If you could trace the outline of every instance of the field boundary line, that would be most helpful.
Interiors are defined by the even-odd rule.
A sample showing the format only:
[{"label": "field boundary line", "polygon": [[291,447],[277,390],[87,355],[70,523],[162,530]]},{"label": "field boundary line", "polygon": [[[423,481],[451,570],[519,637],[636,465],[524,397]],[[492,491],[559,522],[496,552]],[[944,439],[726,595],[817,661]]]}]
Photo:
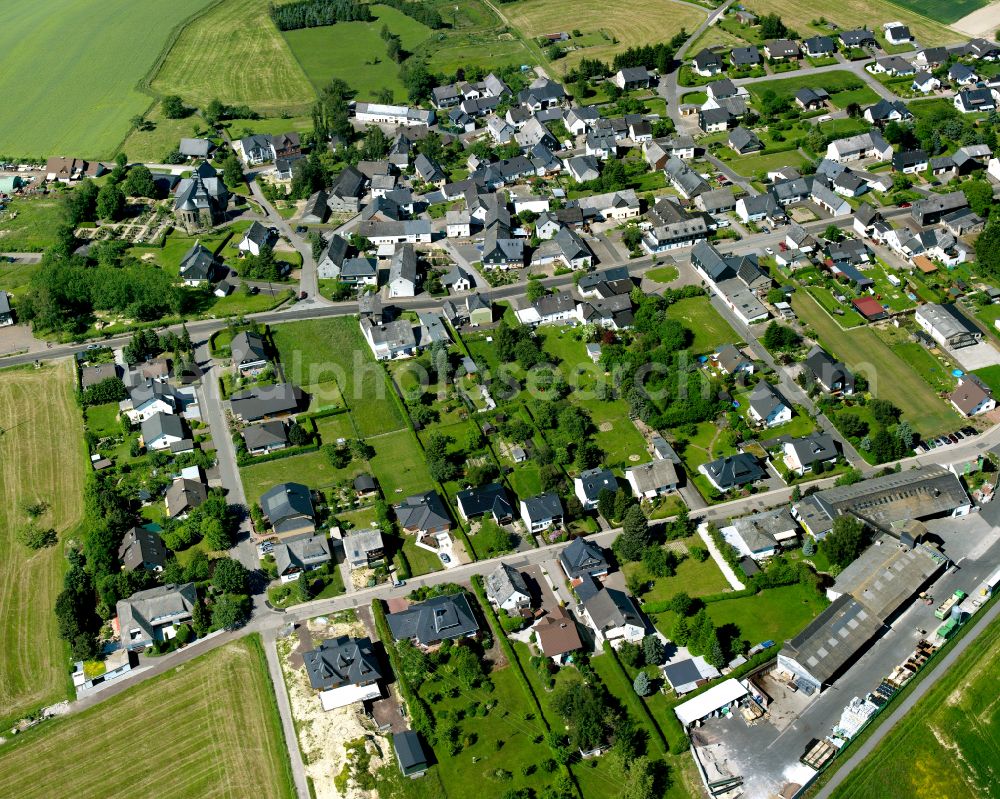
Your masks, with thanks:
[{"label": "field boundary line", "polygon": [[152,66],[142,78],[137,82],[136,87],[138,91],[151,96],[156,100],[162,96],[152,88],[152,84],[167,58],[185,29],[191,24],[212,11],[228,0],[213,0],[210,4],[177,23],[171,31],[164,45],[157,56]]}]

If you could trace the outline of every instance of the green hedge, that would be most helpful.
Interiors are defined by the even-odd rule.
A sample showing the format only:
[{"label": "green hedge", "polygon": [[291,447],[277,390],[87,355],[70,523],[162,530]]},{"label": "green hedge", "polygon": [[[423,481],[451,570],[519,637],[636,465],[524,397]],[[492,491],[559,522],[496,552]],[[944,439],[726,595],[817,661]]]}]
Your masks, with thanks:
[{"label": "green hedge", "polygon": [[431,743],[435,737],[435,725],[432,713],[428,705],[409,684],[404,677],[401,665],[387,621],[382,601],[375,598],[372,602],[372,611],[377,632],[388,656],[402,697],[407,707],[411,728],[422,735]]},{"label": "green hedge", "polygon": [[237,456],[238,466],[245,466],[279,460],[297,455],[315,452],[320,449],[320,445],[316,444],[311,444],[298,447],[288,447],[284,449],[262,455],[252,456],[247,453],[246,457]]},{"label": "green hedge", "polygon": [[643,698],[636,694],[627,673],[616,652],[609,642],[605,640],[603,647],[606,656],[611,659],[625,684],[624,697],[619,696],[636,716],[637,720],[645,717],[651,728],[656,734],[653,743],[659,746],[660,754],[666,754],[668,747],[666,739],[659,725],[653,716]]}]

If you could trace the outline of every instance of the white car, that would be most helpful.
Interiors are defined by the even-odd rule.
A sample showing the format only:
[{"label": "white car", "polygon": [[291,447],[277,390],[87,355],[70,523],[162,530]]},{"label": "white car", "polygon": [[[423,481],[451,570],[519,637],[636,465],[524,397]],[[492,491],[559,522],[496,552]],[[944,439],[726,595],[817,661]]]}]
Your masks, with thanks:
[{"label": "white car", "polygon": [[774,252],[773,248],[769,247],[765,247],[764,250],[767,255],[772,255],[775,253]]}]

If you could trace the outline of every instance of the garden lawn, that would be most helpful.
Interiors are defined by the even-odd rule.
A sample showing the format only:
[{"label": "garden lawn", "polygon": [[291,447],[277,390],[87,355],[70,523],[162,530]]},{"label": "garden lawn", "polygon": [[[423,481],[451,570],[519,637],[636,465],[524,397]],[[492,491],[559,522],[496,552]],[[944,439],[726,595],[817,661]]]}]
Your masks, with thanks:
[{"label": "garden lawn", "polygon": [[346,413],[342,413],[334,415],[318,418],[314,421],[323,444],[335,444],[339,438],[349,439],[357,437],[350,415]]},{"label": "garden lawn", "polygon": [[399,76],[399,66],[387,56],[385,41],[379,35],[383,25],[401,37],[403,50],[410,52],[433,33],[431,29],[389,6],[375,5],[372,10],[376,18],[371,22],[351,22],[319,27],[285,31],[283,35],[292,53],[317,91],[321,91],[335,76],[343,79],[358,93],[356,99],[372,101],[377,91],[383,88],[393,89],[396,101],[405,101],[406,93]]},{"label": "garden lawn", "polygon": [[983,381],[986,385],[992,389],[995,395],[1000,395],[1000,366],[995,365],[976,370],[972,373]]},{"label": "garden lawn", "polygon": [[792,298],[794,310],[802,321],[816,331],[825,348],[831,355],[842,360],[851,370],[863,372],[868,379],[872,392],[876,397],[889,400],[902,410],[903,416],[924,438],[931,437],[955,426],[959,418],[910,365],[899,357],[868,327],[845,331],[804,292],[796,292]]},{"label": "garden lawn", "polygon": [[867,757],[832,794],[837,799],[864,799],[877,796],[881,799],[904,799],[927,796],[953,797],[962,796],[995,797],[997,793],[994,773],[1000,754],[1000,706],[997,702],[996,685],[1000,670],[1000,624],[993,622],[969,647],[907,715],[906,723],[895,726]]},{"label": "garden lawn", "polygon": [[761,172],[765,172],[787,166],[800,166],[806,163],[806,159],[798,150],[785,150],[783,151],[736,157],[728,162],[729,166],[738,174],[749,177]]},{"label": "garden lawn", "polygon": [[704,354],[714,352],[723,344],[741,342],[741,338],[718,312],[712,306],[708,297],[700,296],[680,300],[669,307],[666,315],[679,321],[693,333],[691,351],[696,354]]},{"label": "garden lawn", "polygon": [[36,0],[30,3],[4,3],[4,21],[0,29],[0,52],[4,53],[0,81],[0,94],[4,99],[0,114],[0,152],[13,157],[45,157],[58,154],[82,158],[110,158],[129,131],[129,119],[148,110],[152,99],[137,88],[171,38],[175,29],[187,18],[211,4],[209,0],[174,0],[168,3],[150,0]]},{"label": "garden lawn", "polygon": [[403,534],[402,539],[402,550],[410,566],[412,575],[417,576],[442,570],[444,568],[439,558],[436,554],[416,545],[416,536]]},{"label": "garden lawn", "polygon": [[[291,799],[295,794],[278,712],[259,635],[233,642],[77,714],[49,722],[19,738],[0,753],[0,790],[6,796],[34,799],[62,796],[94,799],[154,796],[164,798],[254,796],[263,799]],[[142,752],[143,768],[122,768],[138,752]]]},{"label": "garden lawn", "polygon": [[678,278],[679,274],[677,267],[671,266],[664,266],[649,270],[644,275],[644,277],[659,283],[667,284],[672,282]]},{"label": "garden lawn", "polygon": [[87,428],[99,438],[117,435],[121,433],[121,426],[117,418],[119,407],[117,402],[109,402],[104,404],[89,406],[85,412]]},{"label": "garden lawn", "polygon": [[313,490],[322,490],[353,478],[367,470],[366,464],[362,461],[353,460],[343,469],[335,469],[322,451],[315,451],[241,467],[240,471],[247,500],[251,506],[255,505],[262,494],[279,484],[287,482],[301,482]]},{"label": "garden lawn", "polygon": [[375,360],[361,333],[355,316],[288,323],[274,326],[272,334],[287,380],[309,392],[310,387],[331,380],[336,380],[344,400],[352,412],[360,434],[364,437],[405,428],[405,423],[383,369]]},{"label": "garden lawn", "polygon": [[[711,556],[701,563],[688,555],[678,566],[675,575],[668,577],[652,577],[641,562],[626,563],[622,569],[627,578],[637,574],[641,580],[653,582],[653,587],[642,595],[641,602],[646,603],[665,601],[680,593],[686,593],[690,596],[704,596],[730,591],[730,586]],[[669,542],[668,546],[684,553],[694,547],[705,548],[702,539],[695,535],[677,542]]]},{"label": "garden lawn", "polygon": [[208,127],[202,118],[193,116],[179,119],[169,119],[164,116],[160,104],[155,104],[146,116],[149,130],[132,129],[119,150],[125,153],[131,162],[156,163],[164,163],[167,156],[178,148],[181,137],[192,137],[196,129],[203,131]]},{"label": "garden lawn", "polygon": [[756,595],[707,603],[707,612],[716,626],[721,627],[727,624],[734,624],[739,627],[741,636],[753,645],[769,640],[780,642],[797,635],[829,602],[811,589],[795,584],[766,590]]},{"label": "garden lawn", "polygon": [[[63,200],[59,192],[48,196],[15,198],[8,205],[6,210],[0,212],[0,252],[24,252],[41,251],[55,243],[55,230],[64,220]],[[16,289],[24,286],[37,266],[1,263],[0,268],[0,287],[7,289]]]},{"label": "garden lawn", "polygon": [[[0,435],[0,586],[0,638],[5,642],[0,651],[0,722],[12,720],[25,712],[63,698],[67,690],[68,659],[65,646],[58,636],[53,604],[61,589],[65,564],[61,545],[83,518],[83,484],[89,467],[83,439],[82,415],[75,399],[75,374],[73,360],[62,360],[37,369],[27,367],[0,371]],[[55,528],[60,537],[60,544],[33,552],[16,540],[16,531],[28,521],[22,505],[38,500],[49,505],[38,521],[42,526]],[[0,784],[16,775],[5,767],[0,767]],[[28,795],[8,785],[7,796]]]},{"label": "garden lawn", "polygon": [[575,399],[572,393],[569,399],[589,413],[596,430],[592,438],[605,454],[604,466],[611,468],[617,466],[624,468],[651,460],[644,438],[629,418],[629,406],[625,400]]},{"label": "garden lawn", "polygon": [[224,0],[183,30],[152,80],[152,89],[161,94],[176,94],[192,105],[203,107],[214,97],[226,104],[247,105],[258,113],[306,113],[316,95],[304,72],[268,15],[268,0]]},{"label": "garden lawn", "polygon": [[432,489],[434,484],[427,467],[423,451],[412,430],[401,430],[367,439],[368,443],[375,448],[376,454],[371,460],[371,467],[385,497],[391,502],[397,502],[413,494]]}]

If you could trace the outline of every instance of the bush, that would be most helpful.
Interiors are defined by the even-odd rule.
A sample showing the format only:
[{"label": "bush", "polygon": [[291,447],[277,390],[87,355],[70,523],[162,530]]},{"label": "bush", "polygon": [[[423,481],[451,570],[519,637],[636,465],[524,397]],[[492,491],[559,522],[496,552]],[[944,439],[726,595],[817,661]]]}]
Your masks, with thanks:
[{"label": "bush", "polygon": [[18,530],[17,537],[20,543],[32,550],[36,550],[55,545],[58,540],[57,532],[52,528],[42,528],[32,522]]}]

